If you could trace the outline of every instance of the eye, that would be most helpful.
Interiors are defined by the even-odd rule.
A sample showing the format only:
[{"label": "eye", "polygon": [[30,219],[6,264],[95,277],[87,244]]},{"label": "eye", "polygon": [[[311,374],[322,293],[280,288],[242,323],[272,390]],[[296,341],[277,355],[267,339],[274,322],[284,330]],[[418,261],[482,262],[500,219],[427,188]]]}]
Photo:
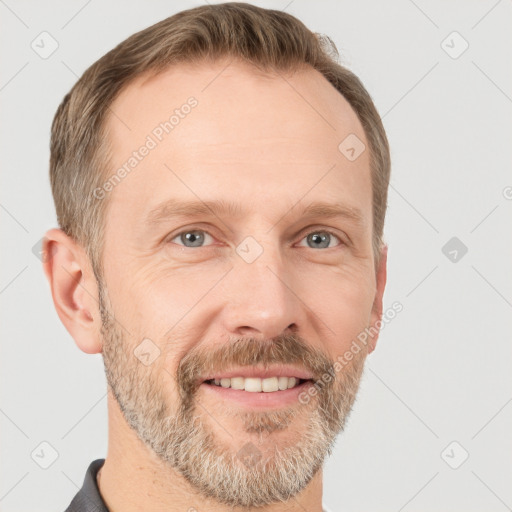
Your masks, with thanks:
[{"label": "eye", "polygon": [[[187,230],[180,233],[170,240],[168,241],[191,248],[198,247],[203,247],[205,240],[209,238],[213,241],[213,237],[205,231],[201,230]],[[179,242],[174,242],[175,240],[179,240]]]},{"label": "eye", "polygon": [[[214,238],[206,231],[199,229],[189,229],[179,233],[168,241],[188,248],[196,248],[211,245]],[[322,249],[331,248],[342,244],[340,237],[327,230],[315,230],[307,234],[301,241],[305,240],[309,248]],[[303,246],[303,244],[298,244]]]},{"label": "eye", "polygon": [[[329,231],[323,230],[316,230],[311,232],[305,237],[301,240],[306,240],[306,242],[310,248],[318,248],[322,249],[326,248],[330,248],[342,244],[342,242],[338,236],[333,233]],[[339,242],[333,246],[330,243],[337,240]]]}]

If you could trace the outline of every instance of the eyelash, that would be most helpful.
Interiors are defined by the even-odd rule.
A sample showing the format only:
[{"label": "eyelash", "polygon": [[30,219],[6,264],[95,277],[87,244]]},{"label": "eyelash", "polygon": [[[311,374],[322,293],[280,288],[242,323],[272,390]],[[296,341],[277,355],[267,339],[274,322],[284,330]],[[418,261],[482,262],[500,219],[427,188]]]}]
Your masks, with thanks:
[{"label": "eyelash", "polygon": [[[324,248],[324,250],[333,249],[340,246],[347,245],[347,244],[339,235],[328,229],[324,228],[315,228],[305,233],[300,240],[301,241],[309,235],[315,233],[326,233],[335,238],[339,241],[339,244],[333,247]],[[193,227],[181,231],[175,234],[168,238],[167,243],[175,243],[171,241],[185,233],[196,231],[208,234],[210,237],[215,238],[210,232],[202,228]],[[209,247],[209,246],[192,247],[188,247],[181,244],[174,244],[187,249],[197,249]]]}]

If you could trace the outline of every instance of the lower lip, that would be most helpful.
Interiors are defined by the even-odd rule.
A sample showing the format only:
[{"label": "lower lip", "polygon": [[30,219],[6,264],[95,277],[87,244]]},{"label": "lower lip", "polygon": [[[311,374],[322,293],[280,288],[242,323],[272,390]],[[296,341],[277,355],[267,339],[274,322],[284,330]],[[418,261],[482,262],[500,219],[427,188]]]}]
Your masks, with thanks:
[{"label": "lower lip", "polygon": [[312,381],[308,380],[292,388],[273,392],[250,392],[208,384],[203,382],[200,387],[207,393],[211,393],[222,400],[230,400],[246,407],[263,409],[276,408],[292,405],[299,401],[299,395],[313,385]]}]

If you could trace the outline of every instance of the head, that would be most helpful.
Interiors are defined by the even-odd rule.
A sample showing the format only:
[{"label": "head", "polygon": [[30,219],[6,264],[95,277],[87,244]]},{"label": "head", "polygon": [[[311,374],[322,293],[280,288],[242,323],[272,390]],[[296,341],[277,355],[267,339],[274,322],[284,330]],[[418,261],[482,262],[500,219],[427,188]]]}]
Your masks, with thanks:
[{"label": "head", "polygon": [[[300,21],[285,13],[235,3],[206,6],[181,12],[128,38],[86,70],[58,108],[52,128],[50,176],[60,229],[47,232],[45,269],[60,318],[83,352],[103,354],[109,388],[124,421],[162,464],[180,473],[200,493],[231,505],[254,506],[285,500],[304,489],[321,467],[352,408],[366,356],[375,348],[378,332],[365,339],[358,335],[380,320],[386,275],[386,251],[383,235],[390,167],[389,149],[382,123],[369,94],[356,76],[337,63],[334,43],[309,31]],[[342,356],[356,340],[359,348],[348,362]],[[248,390],[252,385],[267,387],[261,393]],[[236,390],[241,381],[247,390]]]}]

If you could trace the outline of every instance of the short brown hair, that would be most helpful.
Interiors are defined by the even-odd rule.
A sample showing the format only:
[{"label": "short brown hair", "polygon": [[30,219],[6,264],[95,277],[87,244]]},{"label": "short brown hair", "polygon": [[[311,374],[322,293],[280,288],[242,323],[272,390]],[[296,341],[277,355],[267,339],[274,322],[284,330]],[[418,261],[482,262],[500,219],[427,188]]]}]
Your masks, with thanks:
[{"label": "short brown hair", "polygon": [[107,201],[97,199],[93,194],[94,189],[101,185],[109,171],[110,150],[106,122],[112,102],[131,81],[143,73],[157,73],[174,64],[231,57],[241,59],[265,70],[287,71],[310,66],[322,74],[347,100],[357,115],[364,129],[370,150],[373,204],[373,247],[376,263],[379,257],[381,247],[391,163],[388,142],[380,117],[367,90],[353,73],[338,63],[338,53],[334,44],[328,37],[313,33],[298,19],[282,11],[266,9],[243,3],[224,3],[185,10],[132,35],[102,57],[88,68],[59,105],[53,121],[50,148],[50,178],[59,226],[65,233],[83,246],[98,277],[102,274],[102,249]]}]

